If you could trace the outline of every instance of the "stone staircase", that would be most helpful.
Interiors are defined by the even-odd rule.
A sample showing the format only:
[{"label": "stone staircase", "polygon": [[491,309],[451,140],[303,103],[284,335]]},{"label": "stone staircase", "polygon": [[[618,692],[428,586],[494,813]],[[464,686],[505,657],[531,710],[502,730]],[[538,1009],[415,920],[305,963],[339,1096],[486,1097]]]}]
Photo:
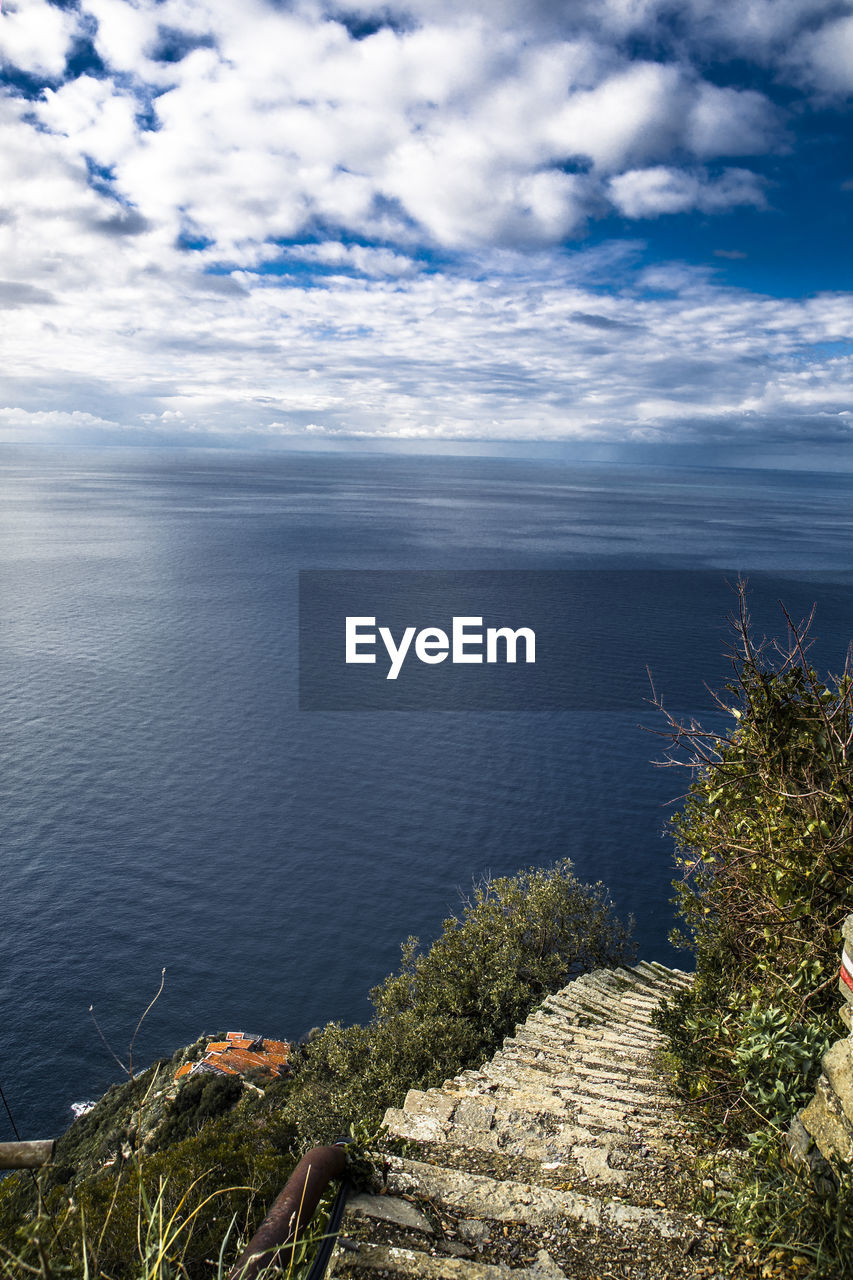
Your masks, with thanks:
[{"label": "stone staircase", "polygon": [[691,982],[688,974],[643,962],[629,969],[600,970],[578,977],[534,1012],[488,1063],[428,1091],[410,1090],[402,1109],[389,1109],[384,1122],[390,1139],[405,1139],[405,1155],[385,1155],[384,1185],[351,1200],[329,1272],[336,1277],[368,1280],[372,1277],[424,1277],[436,1280],[653,1280],[716,1276],[717,1234],[691,1208],[694,1196],[690,1138],[655,1057],[661,1039],[649,1022],[656,1004]]}]

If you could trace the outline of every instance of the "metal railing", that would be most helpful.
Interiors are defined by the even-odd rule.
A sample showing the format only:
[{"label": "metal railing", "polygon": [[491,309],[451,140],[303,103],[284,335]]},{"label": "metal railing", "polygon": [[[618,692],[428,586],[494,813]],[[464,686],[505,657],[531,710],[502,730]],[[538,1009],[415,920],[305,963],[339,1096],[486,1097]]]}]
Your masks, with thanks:
[{"label": "metal railing", "polygon": [[39,1168],[52,1161],[56,1144],[54,1140],[42,1141],[20,1141],[0,1143],[0,1170],[22,1170]]},{"label": "metal railing", "polygon": [[260,1226],[229,1273],[228,1280],[254,1280],[262,1270],[272,1265],[287,1267],[328,1186],[334,1179],[341,1179],[341,1187],[330,1214],[325,1231],[309,1274],[309,1280],[319,1280],[324,1275],[335,1241],[349,1190],[349,1183],[345,1176],[347,1167],[346,1140],[333,1145],[314,1148],[304,1155]]}]

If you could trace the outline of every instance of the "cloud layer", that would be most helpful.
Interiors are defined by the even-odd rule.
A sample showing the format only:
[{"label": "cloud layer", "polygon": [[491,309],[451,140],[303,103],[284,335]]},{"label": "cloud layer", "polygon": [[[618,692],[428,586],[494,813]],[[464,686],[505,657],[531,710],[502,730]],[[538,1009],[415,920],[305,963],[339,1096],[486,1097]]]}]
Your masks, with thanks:
[{"label": "cloud layer", "polygon": [[[598,0],[583,4],[419,0],[408,5],[269,3],[264,0],[82,0],[74,7],[37,0],[6,0],[0,20],[0,51],[9,69],[0,101],[0,310],[9,311],[0,438],[89,433],[221,432],[250,437],[294,432],[459,437],[678,437],[749,429],[839,433],[847,430],[849,298],[833,295],[779,301],[724,289],[700,267],[640,263],[637,243],[646,224],[678,215],[712,219],[739,211],[773,212],[774,190],[765,162],[792,154],[803,115],[835,111],[850,82],[853,17],[848,6],[810,0],[743,0],[739,3]],[[584,247],[585,234],[612,223],[615,235],[600,247]]]}]

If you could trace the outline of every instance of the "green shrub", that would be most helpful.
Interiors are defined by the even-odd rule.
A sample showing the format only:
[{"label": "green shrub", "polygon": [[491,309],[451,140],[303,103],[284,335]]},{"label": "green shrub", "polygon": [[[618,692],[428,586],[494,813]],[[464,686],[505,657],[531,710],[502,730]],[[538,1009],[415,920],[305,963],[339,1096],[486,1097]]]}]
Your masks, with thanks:
[{"label": "green shrub", "polygon": [[486,880],[476,886],[460,917],[446,919],[441,936],[424,952],[412,937],[403,945],[401,968],[370,993],[375,1012],[369,1025],[345,1028],[333,1022],[309,1042],[296,1069],[286,1113],[305,1143],[333,1139],[356,1119],[375,1125],[389,1105],[400,1105],[409,1087],[430,1087],[468,1067],[480,1064],[547,993],[560,988],[572,975],[599,966],[612,966],[632,958],[627,931],[617,920],[604,886],[580,884],[567,859],[548,869],[531,868],[514,876]]},{"label": "green shrub", "polygon": [[202,1074],[187,1080],[181,1085],[164,1121],[157,1129],[153,1145],[154,1149],[163,1149],[199,1130],[205,1122],[218,1116],[231,1109],[240,1098],[243,1090],[240,1077]]},{"label": "green shrub", "polygon": [[799,1280],[849,1280],[853,1243],[853,1182],[850,1171],[842,1171],[837,1179],[817,1186],[808,1169],[792,1167],[785,1144],[778,1135],[768,1133],[753,1156],[752,1171],[740,1185],[717,1205],[717,1212],[733,1229],[728,1250],[735,1276],[797,1276]]},{"label": "green shrub", "polygon": [[[792,628],[789,646],[759,649],[752,640],[742,595],[732,680],[720,702],[734,722],[729,734],[709,734],[696,727],[671,724],[677,747],[686,747],[694,777],[682,809],[673,822],[681,878],[676,883],[677,900],[696,956],[697,983],[661,1019],[671,1037],[687,1091],[709,1102],[709,1114],[735,1116],[749,1128],[754,1114],[743,1092],[743,1072],[761,1017],[784,1021],[786,1041],[797,1039],[801,1049],[794,1053],[800,1073],[813,1073],[826,1046],[838,1033],[836,989],[842,920],[853,908],[853,765],[847,749],[853,723],[849,674],[823,682],[806,660],[804,641]],[[768,1118],[778,1103],[778,1094],[765,1107]]]},{"label": "green shrub", "polygon": [[[711,732],[669,719],[673,761],[690,766],[694,779],[673,825],[680,878],[675,883],[678,905],[696,957],[696,981],[657,1014],[658,1025],[667,1033],[678,1085],[699,1106],[705,1129],[718,1133],[721,1145],[750,1144],[752,1175],[730,1202],[730,1222],[764,1238],[767,1247],[797,1247],[818,1276],[843,1276],[844,1230],[832,1228],[823,1190],[788,1162],[783,1134],[795,1112],[810,1098],[825,1050],[842,1033],[837,990],[841,923],[853,909],[853,695],[850,673],[822,680],[808,661],[805,637],[788,619],[789,644],[762,647],[754,644],[742,585],[734,624],[733,679],[718,702],[732,723],[729,732]],[[852,1212],[849,1183],[842,1179],[833,1192],[837,1211]]]}]

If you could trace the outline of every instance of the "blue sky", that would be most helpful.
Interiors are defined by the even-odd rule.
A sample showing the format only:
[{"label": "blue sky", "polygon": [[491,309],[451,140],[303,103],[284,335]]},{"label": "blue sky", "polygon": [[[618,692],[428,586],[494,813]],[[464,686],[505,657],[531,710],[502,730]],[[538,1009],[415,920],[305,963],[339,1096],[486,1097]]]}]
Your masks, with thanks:
[{"label": "blue sky", "polygon": [[853,419],[853,265],[848,230],[853,193],[853,4],[826,0],[488,0],[397,3],[245,0],[4,0],[0,17],[0,307],[3,313],[0,440],[305,447],[518,445],[612,451],[668,445],[752,457],[846,455]]}]

